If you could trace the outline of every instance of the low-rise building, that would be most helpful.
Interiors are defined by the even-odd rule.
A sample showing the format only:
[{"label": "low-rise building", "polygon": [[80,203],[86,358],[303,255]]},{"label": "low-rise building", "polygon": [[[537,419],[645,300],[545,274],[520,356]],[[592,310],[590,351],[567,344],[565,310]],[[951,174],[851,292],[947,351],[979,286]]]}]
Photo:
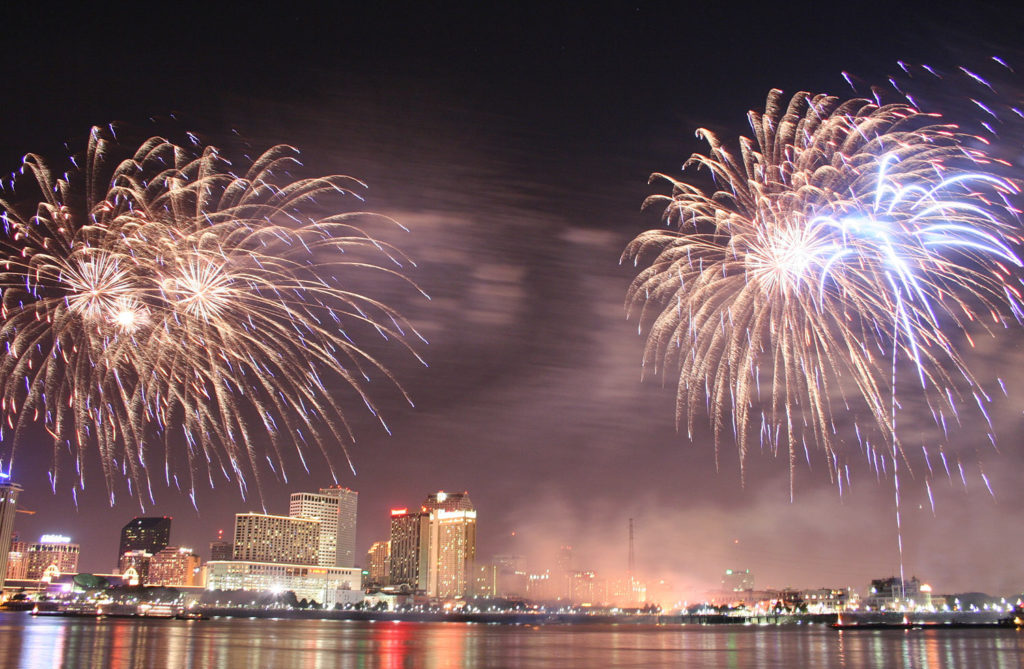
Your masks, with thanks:
[{"label": "low-rise building", "polygon": [[362,600],[361,580],[362,572],[361,568],[331,567],[313,565],[270,563],[236,560],[232,561],[212,561],[206,564],[207,590],[241,590],[278,593],[293,591],[297,599],[317,602],[326,607],[332,607],[337,604],[352,604]]},{"label": "low-rise building", "polygon": [[[926,604],[922,595],[922,584],[915,576],[908,580],[893,576],[888,578],[872,580],[869,590],[869,594],[864,600],[864,607],[869,610],[910,610]],[[931,589],[927,588],[928,604],[929,606]]]}]

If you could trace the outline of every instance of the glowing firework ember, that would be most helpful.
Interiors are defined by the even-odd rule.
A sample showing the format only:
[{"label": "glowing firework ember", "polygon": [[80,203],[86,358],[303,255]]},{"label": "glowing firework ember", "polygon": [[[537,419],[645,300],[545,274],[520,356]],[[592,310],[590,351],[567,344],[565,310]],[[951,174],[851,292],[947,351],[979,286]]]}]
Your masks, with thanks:
[{"label": "glowing firework ember", "polygon": [[640,310],[641,325],[650,324],[643,363],[657,371],[679,370],[676,420],[691,432],[698,412],[707,404],[717,446],[730,424],[743,458],[755,432],[763,446],[788,453],[791,471],[799,452],[817,446],[826,452],[832,474],[842,483],[844,460],[837,426],[864,404],[873,424],[893,440],[896,403],[893,398],[897,359],[911,362],[935,421],[945,428],[964,394],[984,403],[987,398],[954,346],[951,335],[970,337],[969,326],[1004,325],[1004,313],[1021,316],[1017,247],[1022,243],[1010,222],[1016,222],[1008,199],[1018,188],[990,172],[987,156],[970,148],[956,128],[906,105],[884,105],[799,93],[785,105],[780,91],[770,93],[765,114],[749,113],[754,139],[741,137],[737,156],[707,130],[697,133],[711,145],[710,155],[694,155],[685,165],[707,168],[720,189],[710,195],[685,182],[657,174],[672,183],[672,195],[651,196],[645,204],[663,205],[668,229],[642,233],[625,249],[624,258],[652,260],[631,285],[627,305]]},{"label": "glowing firework ember", "polygon": [[[360,274],[398,276],[407,258],[390,244],[370,237],[361,227],[368,223],[399,225],[385,216],[356,212],[318,216],[320,208],[359,199],[360,181],[341,176],[294,180],[288,173],[299,165],[294,149],[278,145],[265,153],[240,177],[213,147],[198,155],[156,137],[145,142],[132,158],[108,168],[107,156],[115,147],[95,128],[91,134],[84,169],[57,179],[37,156],[26,156],[25,167],[35,179],[43,199],[40,204],[1,199],[5,235],[0,246],[0,287],[3,291],[0,335],[7,352],[0,363],[3,419],[16,444],[29,423],[39,419],[54,439],[54,482],[58,452],[65,447],[76,456],[78,489],[84,486],[83,459],[96,446],[109,486],[119,470],[142,494],[140,483],[149,488],[149,471],[162,468],[168,483],[192,487],[196,476],[236,478],[244,495],[246,475],[258,477],[262,461],[283,474],[285,454],[293,449],[304,464],[307,450],[318,448],[330,467],[351,436],[337,379],[377,414],[366,388],[374,375],[395,381],[385,367],[354,339],[364,327],[413,351],[405,339],[416,331],[390,306],[356,291]],[[154,463],[148,442],[163,443],[163,463]]]}]

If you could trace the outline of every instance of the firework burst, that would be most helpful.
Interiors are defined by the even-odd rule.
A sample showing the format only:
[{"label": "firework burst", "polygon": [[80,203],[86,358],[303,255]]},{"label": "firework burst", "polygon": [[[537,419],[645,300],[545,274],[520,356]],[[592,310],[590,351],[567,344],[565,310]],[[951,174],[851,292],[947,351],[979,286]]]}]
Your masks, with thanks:
[{"label": "firework burst", "polygon": [[[7,350],[0,363],[0,403],[12,453],[30,422],[41,421],[54,440],[54,486],[60,450],[72,451],[78,470],[74,488],[85,487],[84,464],[89,450],[96,448],[109,488],[117,474],[126,476],[137,495],[152,498],[149,473],[162,468],[167,482],[193,490],[196,477],[236,479],[243,493],[264,464],[284,475],[285,454],[294,451],[304,464],[309,449],[319,450],[331,469],[338,454],[347,455],[352,435],[337,380],[353,390],[374,414],[378,414],[367,388],[376,376],[398,385],[385,367],[357,338],[366,327],[415,354],[408,340],[418,335],[394,308],[356,290],[361,275],[392,276],[412,286],[401,272],[411,262],[397,248],[364,232],[367,224],[401,226],[386,216],[350,210],[364,184],[343,175],[294,180],[289,171],[300,167],[295,150],[281,145],[266,151],[240,176],[214,147],[197,153],[155,137],[145,142],[131,158],[108,167],[115,143],[95,128],[90,136],[84,168],[57,178],[38,156],[26,156],[24,169],[38,186],[42,202],[0,199],[5,236],[0,242],[0,338]],[[347,213],[319,215],[329,205]],[[163,444],[162,454],[154,458],[153,444]]]},{"label": "firework burst", "polygon": [[945,428],[964,396],[988,400],[956,348],[955,340],[979,323],[988,329],[1020,315],[1018,238],[1010,197],[1018,191],[1011,182],[993,175],[987,156],[969,146],[957,129],[908,105],[886,105],[799,93],[786,104],[780,91],[771,92],[764,114],[749,113],[754,138],[740,137],[738,156],[705,129],[698,132],[710,145],[709,155],[693,155],[684,167],[707,168],[719,189],[709,195],[688,183],[657,173],[672,184],[672,194],[651,196],[645,205],[663,206],[667,228],[642,233],[624,250],[624,259],[651,261],[631,284],[626,307],[640,313],[641,327],[649,326],[643,364],[657,373],[678,370],[677,422],[691,433],[699,411],[708,411],[717,447],[727,430],[733,432],[742,460],[755,437],[762,446],[788,455],[792,472],[799,453],[817,447],[825,452],[833,476],[842,484],[845,462],[839,425],[861,412],[871,419],[855,428],[861,449],[871,428],[879,428],[896,449],[894,391],[897,359],[911,364],[935,420]]}]

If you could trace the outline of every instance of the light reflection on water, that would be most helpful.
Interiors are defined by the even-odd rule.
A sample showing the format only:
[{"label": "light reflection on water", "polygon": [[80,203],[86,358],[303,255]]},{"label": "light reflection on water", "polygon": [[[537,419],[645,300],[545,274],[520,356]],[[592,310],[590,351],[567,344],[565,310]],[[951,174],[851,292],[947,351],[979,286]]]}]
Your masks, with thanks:
[{"label": "light reflection on water", "polygon": [[756,667],[905,667],[932,669],[943,667],[1012,668],[1024,666],[1024,634],[1013,629],[873,630],[838,632],[822,626],[780,627],[594,625],[533,627],[447,623],[380,623],[309,620],[216,619],[205,621],[151,621],[124,619],[35,618],[23,613],[0,613],[0,669],[112,668],[117,669],[295,667],[303,669],[349,668],[460,667],[654,667],[663,666],[751,668]]}]

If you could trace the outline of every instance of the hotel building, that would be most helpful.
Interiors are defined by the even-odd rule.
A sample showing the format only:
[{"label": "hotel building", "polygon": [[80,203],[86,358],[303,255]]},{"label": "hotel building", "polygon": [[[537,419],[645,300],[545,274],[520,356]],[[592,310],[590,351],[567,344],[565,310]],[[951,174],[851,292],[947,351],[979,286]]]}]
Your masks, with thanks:
[{"label": "hotel building", "polygon": [[321,521],[317,519],[252,513],[236,514],[233,553],[233,560],[242,561],[299,565],[318,565],[319,561],[320,529]]},{"label": "hotel building", "polygon": [[43,535],[38,543],[27,545],[27,565],[25,578],[32,580],[42,579],[47,576],[51,578],[68,573],[78,573],[78,567],[80,548],[78,544],[71,543],[69,537],[54,535]]}]

